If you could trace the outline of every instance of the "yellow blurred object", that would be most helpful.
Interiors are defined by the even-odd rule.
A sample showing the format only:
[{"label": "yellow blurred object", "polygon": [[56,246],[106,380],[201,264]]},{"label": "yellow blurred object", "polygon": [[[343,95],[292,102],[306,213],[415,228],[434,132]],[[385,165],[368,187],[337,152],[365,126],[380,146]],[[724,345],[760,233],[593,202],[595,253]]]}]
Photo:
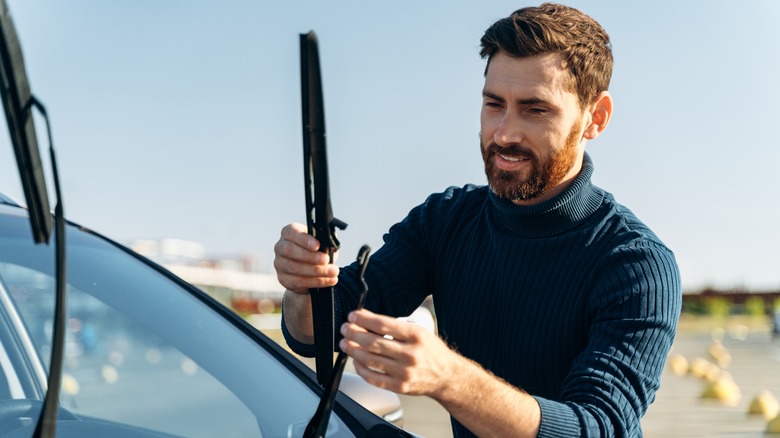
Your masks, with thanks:
[{"label": "yellow blurred object", "polygon": [[769,390],[762,390],[750,403],[748,409],[748,413],[754,415],[762,415],[766,420],[770,420],[776,417],[780,412],[780,405],[774,395]]},{"label": "yellow blurred object", "polygon": [[104,381],[109,384],[113,384],[117,382],[119,378],[119,374],[117,369],[113,366],[109,365],[104,365],[101,369],[101,375]]},{"label": "yellow blurred object", "polygon": [[694,377],[701,378],[707,380],[711,380],[719,374],[720,370],[718,366],[711,362],[703,358],[695,358],[691,363],[689,367],[689,371]]},{"label": "yellow blurred object", "polygon": [[778,415],[768,423],[766,429],[766,433],[771,434],[780,434],[780,415]]},{"label": "yellow blurred object", "polygon": [[712,363],[710,367],[703,377],[706,382],[713,383],[720,379],[723,372],[723,370],[716,365]]},{"label": "yellow blurred object", "polygon": [[715,362],[715,363],[721,367],[727,367],[731,362],[731,354],[721,342],[717,340],[713,341],[708,350],[709,355]]},{"label": "yellow blurred object", "polygon": [[679,354],[673,354],[669,359],[669,368],[675,375],[679,376],[683,376],[688,373],[689,369],[689,364],[687,359],[683,355]]},{"label": "yellow blurred object", "polygon": [[70,374],[64,373],[62,376],[61,387],[61,391],[65,394],[73,396],[78,394],[80,390],[80,385],[77,379]]},{"label": "yellow blurred object", "polygon": [[736,406],[741,399],[741,390],[735,382],[730,374],[726,372],[721,372],[719,377],[713,382],[708,382],[706,385],[704,390],[701,395],[701,398],[714,399],[726,405],[732,406]]},{"label": "yellow blurred object", "polygon": [[730,337],[737,340],[744,341],[748,338],[750,332],[750,328],[744,324],[736,324],[738,325],[730,326],[728,332]]}]

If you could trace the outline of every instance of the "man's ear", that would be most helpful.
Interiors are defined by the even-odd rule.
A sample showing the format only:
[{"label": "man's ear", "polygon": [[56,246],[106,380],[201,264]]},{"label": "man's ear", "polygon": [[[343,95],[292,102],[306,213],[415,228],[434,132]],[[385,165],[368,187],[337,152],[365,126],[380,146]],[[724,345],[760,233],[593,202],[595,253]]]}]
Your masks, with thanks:
[{"label": "man's ear", "polygon": [[608,91],[603,91],[598,94],[589,108],[590,114],[590,123],[583,132],[583,137],[589,140],[595,139],[607,126],[610,120],[613,110],[613,104],[611,96]]}]

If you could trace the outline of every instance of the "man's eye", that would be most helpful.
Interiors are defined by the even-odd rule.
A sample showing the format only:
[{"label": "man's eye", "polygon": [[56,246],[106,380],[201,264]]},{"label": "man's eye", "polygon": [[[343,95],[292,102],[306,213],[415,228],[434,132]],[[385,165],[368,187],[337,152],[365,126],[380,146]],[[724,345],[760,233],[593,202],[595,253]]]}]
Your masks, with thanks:
[{"label": "man's eye", "polygon": [[529,112],[535,115],[543,115],[548,113],[547,109],[543,108],[531,108],[530,107]]}]

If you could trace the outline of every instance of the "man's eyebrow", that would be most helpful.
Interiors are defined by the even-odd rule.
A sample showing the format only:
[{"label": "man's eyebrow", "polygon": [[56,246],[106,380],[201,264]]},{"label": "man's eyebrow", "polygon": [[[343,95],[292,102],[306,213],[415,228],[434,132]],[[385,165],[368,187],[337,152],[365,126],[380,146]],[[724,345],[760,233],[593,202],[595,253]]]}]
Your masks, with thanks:
[{"label": "man's eyebrow", "polygon": [[506,100],[505,99],[494,93],[490,92],[486,90],[483,90],[482,95],[486,98],[492,99],[498,101],[503,102]]},{"label": "man's eyebrow", "polygon": [[[525,98],[517,100],[516,103],[522,105],[529,105],[546,104],[550,103],[542,98],[532,97],[530,98]],[[489,91],[483,90],[482,95],[486,98],[492,99],[501,102],[505,102],[504,98],[496,94]]]},{"label": "man's eyebrow", "polygon": [[516,103],[523,105],[533,105],[544,104],[548,104],[550,103],[546,100],[539,98],[528,98],[524,99],[519,99]]}]

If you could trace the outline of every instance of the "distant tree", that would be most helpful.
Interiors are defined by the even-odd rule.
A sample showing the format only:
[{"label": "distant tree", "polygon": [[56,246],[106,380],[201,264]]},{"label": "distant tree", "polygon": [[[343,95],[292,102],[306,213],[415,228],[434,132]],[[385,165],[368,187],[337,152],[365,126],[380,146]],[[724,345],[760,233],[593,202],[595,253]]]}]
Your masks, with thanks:
[{"label": "distant tree", "polygon": [[765,316],[766,312],[765,303],[763,299],[759,297],[751,297],[746,300],[744,305],[745,313],[750,316]]},{"label": "distant tree", "polygon": [[725,298],[717,297],[712,298],[708,299],[704,303],[707,315],[715,317],[726,317],[730,315],[731,309],[731,303],[729,299]]}]

